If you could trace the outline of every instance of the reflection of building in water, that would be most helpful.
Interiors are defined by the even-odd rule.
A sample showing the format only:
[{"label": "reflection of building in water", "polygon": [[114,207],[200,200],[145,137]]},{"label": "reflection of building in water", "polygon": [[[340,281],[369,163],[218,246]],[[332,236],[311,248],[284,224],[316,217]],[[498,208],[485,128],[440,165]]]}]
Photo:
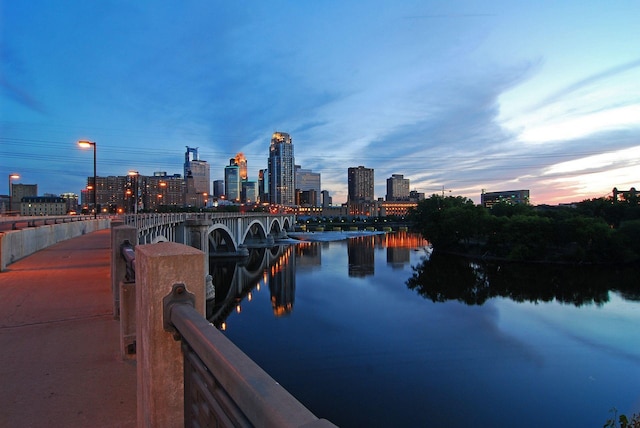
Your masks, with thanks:
[{"label": "reflection of building in water", "polygon": [[321,247],[319,243],[313,242],[301,242],[295,246],[295,252],[296,264],[297,268],[308,268],[319,267],[321,264]]},{"label": "reflection of building in water", "polygon": [[410,262],[410,253],[412,248],[423,247],[428,245],[428,242],[422,238],[419,234],[411,233],[404,231],[399,231],[399,232],[384,235],[384,241],[383,246],[387,247],[387,263],[394,268],[400,268],[405,264]]},{"label": "reflection of building in water", "polygon": [[289,247],[285,253],[271,268],[269,278],[269,286],[273,311],[276,317],[287,315],[292,311],[295,297],[295,279],[296,259],[293,255],[292,247]]},{"label": "reflection of building in water", "polygon": [[410,248],[394,247],[387,247],[387,264],[391,265],[393,269],[401,268],[410,261]]},{"label": "reflection of building in water", "polygon": [[361,236],[360,237],[352,238],[347,240],[348,263],[348,275],[351,277],[362,277],[374,275],[375,271],[374,263],[375,259],[375,236]]},{"label": "reflection of building in water", "polygon": [[423,247],[428,245],[428,241],[427,241],[420,235],[415,233],[411,233],[404,231],[400,231],[390,234],[385,234],[383,246],[387,248],[410,248]]}]

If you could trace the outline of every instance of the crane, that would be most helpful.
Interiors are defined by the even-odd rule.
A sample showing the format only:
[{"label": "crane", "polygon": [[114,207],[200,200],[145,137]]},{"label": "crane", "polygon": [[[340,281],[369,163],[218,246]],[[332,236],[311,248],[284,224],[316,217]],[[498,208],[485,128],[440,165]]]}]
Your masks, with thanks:
[{"label": "crane", "polygon": [[441,186],[440,188],[416,188],[415,190],[423,191],[427,192],[434,191],[441,191],[442,196],[444,199],[445,192],[451,193],[453,191],[450,189],[445,189],[445,186]]}]

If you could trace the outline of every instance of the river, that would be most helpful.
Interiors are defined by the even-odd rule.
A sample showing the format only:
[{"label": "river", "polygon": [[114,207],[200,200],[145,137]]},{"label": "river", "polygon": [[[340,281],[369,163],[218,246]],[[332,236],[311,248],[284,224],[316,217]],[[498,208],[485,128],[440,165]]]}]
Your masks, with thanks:
[{"label": "river", "polygon": [[574,427],[601,426],[612,416],[611,407],[624,414],[640,413],[640,277],[638,270],[499,265],[483,265],[466,260],[429,254],[419,236],[399,232],[334,241],[308,242],[256,251],[242,263],[210,261],[217,295],[207,309],[209,318],[242,350],[319,417],[325,418],[342,427],[534,427],[551,426]]}]

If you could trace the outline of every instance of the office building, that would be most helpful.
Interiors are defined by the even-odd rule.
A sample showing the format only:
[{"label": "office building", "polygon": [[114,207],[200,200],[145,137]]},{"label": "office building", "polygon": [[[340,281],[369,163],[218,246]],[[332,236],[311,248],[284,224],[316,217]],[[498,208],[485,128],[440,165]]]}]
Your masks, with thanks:
[{"label": "office building", "polygon": [[214,180],[213,183],[213,196],[216,198],[222,198],[225,194],[225,184],[224,180]]},{"label": "office building", "polygon": [[[313,206],[321,206],[321,177],[320,173],[315,173],[307,169],[302,169],[300,165],[296,165],[295,168],[296,173],[295,178],[296,188],[299,194],[313,192],[313,200],[305,200],[306,203]],[[302,205],[300,202],[298,205]]]},{"label": "office building", "polygon": [[329,191],[325,190],[324,190],[322,191],[321,192],[322,201],[321,205],[324,209],[325,208],[332,206],[332,198],[330,195]]},{"label": "office building", "polygon": [[193,182],[188,186],[187,193],[192,191],[198,194],[210,194],[210,169],[209,164],[205,161],[199,160],[198,153],[198,148],[192,148],[187,146],[187,151],[185,152],[184,175],[185,179]]},{"label": "office building", "polygon": [[494,205],[500,203],[505,203],[510,205],[521,204],[529,204],[529,190],[515,190],[511,191],[489,192],[485,192],[483,188],[481,196],[481,205],[486,208],[490,208]]},{"label": "office building", "polygon": [[294,152],[292,140],[289,134],[281,132],[275,132],[272,136],[268,161],[268,169],[269,199],[272,204],[291,206],[295,205],[295,165]]},{"label": "office building", "polygon": [[241,182],[241,202],[248,204],[255,204],[258,198],[257,185],[256,181],[247,181],[249,180]]},{"label": "office building", "polygon": [[405,179],[402,174],[392,174],[392,176],[386,180],[387,188],[386,201],[405,201],[409,199],[410,190],[409,189],[410,183],[409,179]]},{"label": "office building", "polygon": [[21,199],[25,197],[33,197],[37,196],[37,184],[21,184],[11,183],[11,206],[9,211],[13,211],[18,212],[21,210]]},{"label": "office building", "polygon": [[225,167],[224,173],[225,177],[224,181],[225,189],[225,196],[228,201],[233,202],[240,202],[241,196],[241,189],[240,170],[239,166],[235,163],[235,159],[231,157],[229,165]]},{"label": "office building", "polygon": [[355,203],[370,202],[374,201],[374,170],[370,168],[366,168],[362,165],[357,167],[352,167],[348,168],[348,203]]},{"label": "office building", "polygon": [[248,181],[247,162],[246,158],[242,152],[240,152],[236,154],[235,160],[235,164],[238,165],[239,169],[239,176],[241,181]]},{"label": "office building", "polygon": [[268,174],[268,170],[264,169],[260,169],[258,175],[258,198],[261,203],[267,203],[269,200],[269,187]]}]

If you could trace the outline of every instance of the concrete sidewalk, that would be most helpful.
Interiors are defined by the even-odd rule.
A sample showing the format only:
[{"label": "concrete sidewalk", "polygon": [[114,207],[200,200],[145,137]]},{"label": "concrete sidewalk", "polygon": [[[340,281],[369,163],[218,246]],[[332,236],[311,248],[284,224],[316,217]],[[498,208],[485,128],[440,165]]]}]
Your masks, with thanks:
[{"label": "concrete sidewalk", "polygon": [[8,270],[0,273],[0,404],[0,427],[134,427],[136,423],[136,362],[121,360],[119,349],[119,322],[113,319],[110,274],[110,230],[106,229],[68,240],[42,250],[8,266]]}]

